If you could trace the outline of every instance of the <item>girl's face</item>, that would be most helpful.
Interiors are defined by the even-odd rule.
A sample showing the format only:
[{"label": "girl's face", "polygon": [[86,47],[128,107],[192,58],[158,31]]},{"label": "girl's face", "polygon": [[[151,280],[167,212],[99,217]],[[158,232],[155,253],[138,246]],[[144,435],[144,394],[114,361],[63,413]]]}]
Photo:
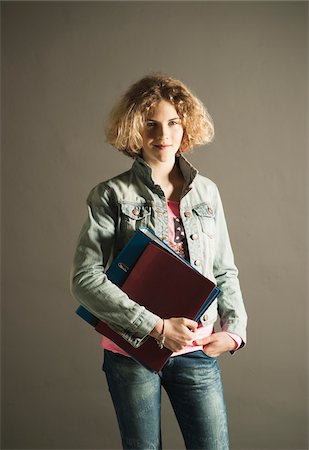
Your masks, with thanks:
[{"label": "girl's face", "polygon": [[149,165],[158,163],[159,162],[175,162],[175,156],[181,145],[183,134],[183,126],[176,110],[170,102],[163,100],[161,100],[157,105],[152,116],[147,121],[142,133],[143,143],[142,154],[144,159]]}]

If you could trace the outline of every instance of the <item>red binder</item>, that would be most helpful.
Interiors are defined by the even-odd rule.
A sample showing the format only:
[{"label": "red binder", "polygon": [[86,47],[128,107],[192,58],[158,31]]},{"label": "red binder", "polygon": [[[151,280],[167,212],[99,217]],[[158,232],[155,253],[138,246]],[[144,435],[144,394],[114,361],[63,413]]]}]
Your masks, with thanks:
[{"label": "red binder", "polygon": [[[215,283],[205,277],[178,257],[166,251],[151,242],[146,248],[131,271],[121,288],[132,299],[154,313],[163,318],[178,317],[186,317],[194,320],[207,300],[206,308],[210,306],[215,297],[210,295],[215,288]],[[150,370],[157,372],[161,370],[172,352],[166,348],[160,349],[154,339],[150,336],[140,347],[135,348],[106,324],[100,321],[95,327],[97,331],[110,339],[124,350],[131,356]]]}]

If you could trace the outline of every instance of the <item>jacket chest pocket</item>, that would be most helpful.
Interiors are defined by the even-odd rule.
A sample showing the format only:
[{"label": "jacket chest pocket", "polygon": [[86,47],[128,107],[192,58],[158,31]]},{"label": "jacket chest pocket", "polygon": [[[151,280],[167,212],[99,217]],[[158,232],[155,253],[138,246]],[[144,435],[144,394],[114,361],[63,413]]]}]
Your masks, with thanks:
[{"label": "jacket chest pocket", "polygon": [[216,229],[215,216],[213,208],[209,204],[205,203],[202,203],[192,208],[198,219],[201,225],[202,230],[208,237],[212,239],[215,237],[216,233]]},{"label": "jacket chest pocket", "polygon": [[131,203],[121,203],[120,206],[120,213],[121,229],[129,231],[134,231],[141,227],[148,226],[151,214],[151,207],[147,205],[141,204],[143,205]]}]

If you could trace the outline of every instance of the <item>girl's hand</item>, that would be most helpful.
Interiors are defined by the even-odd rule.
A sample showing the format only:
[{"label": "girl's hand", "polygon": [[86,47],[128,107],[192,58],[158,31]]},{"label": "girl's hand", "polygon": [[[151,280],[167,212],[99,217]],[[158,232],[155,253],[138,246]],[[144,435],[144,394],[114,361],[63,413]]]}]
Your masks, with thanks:
[{"label": "girl's hand", "polygon": [[[164,335],[165,337],[164,346],[174,352],[180,351],[181,350],[188,345],[191,345],[194,338],[194,333],[197,328],[197,323],[191,319],[183,318],[171,318],[164,320]],[[163,325],[163,320],[160,320],[150,335],[156,339],[160,336]]]},{"label": "girl's hand", "polygon": [[194,341],[194,343],[199,345],[203,345],[203,350],[208,356],[213,357],[218,357],[223,353],[229,351],[234,350],[237,345],[230,335],[225,332],[217,332],[207,337]]}]

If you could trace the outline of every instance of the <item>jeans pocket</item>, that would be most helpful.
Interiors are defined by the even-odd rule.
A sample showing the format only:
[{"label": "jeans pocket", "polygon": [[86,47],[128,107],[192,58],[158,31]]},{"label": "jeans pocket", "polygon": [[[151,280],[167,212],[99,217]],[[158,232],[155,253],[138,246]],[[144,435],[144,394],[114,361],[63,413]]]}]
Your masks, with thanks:
[{"label": "jeans pocket", "polygon": [[203,349],[203,352],[204,356],[208,359],[215,360],[218,358],[216,357],[208,355]]},{"label": "jeans pocket", "polygon": [[195,351],[183,354],[183,356],[196,359],[203,359],[216,360],[217,358],[218,357],[213,357],[209,355],[203,350],[197,350]]}]

